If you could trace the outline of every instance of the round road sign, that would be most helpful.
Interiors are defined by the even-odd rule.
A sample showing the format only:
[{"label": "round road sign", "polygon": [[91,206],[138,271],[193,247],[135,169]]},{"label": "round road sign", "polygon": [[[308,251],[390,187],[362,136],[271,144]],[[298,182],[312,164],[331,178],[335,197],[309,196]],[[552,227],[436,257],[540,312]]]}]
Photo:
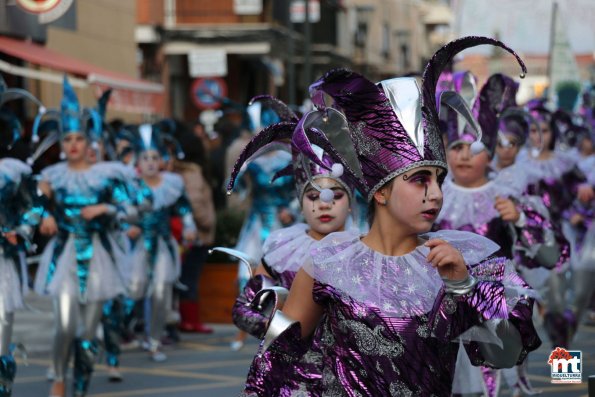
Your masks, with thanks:
[{"label": "round road sign", "polygon": [[220,107],[223,99],[227,96],[227,86],[225,80],[217,77],[211,77],[207,78],[199,78],[193,81],[191,88],[191,98],[196,106],[201,109],[215,109]]}]

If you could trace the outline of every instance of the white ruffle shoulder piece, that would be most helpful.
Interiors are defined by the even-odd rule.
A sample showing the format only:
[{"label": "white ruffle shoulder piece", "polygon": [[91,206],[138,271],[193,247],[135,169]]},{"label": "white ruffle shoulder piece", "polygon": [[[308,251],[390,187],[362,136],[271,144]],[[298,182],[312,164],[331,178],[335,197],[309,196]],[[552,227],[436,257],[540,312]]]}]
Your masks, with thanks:
[{"label": "white ruffle shoulder piece", "polygon": [[17,159],[11,158],[4,158],[0,160],[0,189],[4,187],[8,183],[19,184],[24,176],[30,175],[32,171],[31,167],[25,163]]}]

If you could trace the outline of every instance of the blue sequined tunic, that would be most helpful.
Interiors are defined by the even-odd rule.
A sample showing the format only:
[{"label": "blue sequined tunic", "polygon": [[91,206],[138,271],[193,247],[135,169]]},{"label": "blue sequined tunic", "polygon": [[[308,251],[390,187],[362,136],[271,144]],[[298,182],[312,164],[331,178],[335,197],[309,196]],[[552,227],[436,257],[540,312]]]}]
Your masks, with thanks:
[{"label": "blue sequined tunic", "polygon": [[172,236],[170,222],[171,218],[177,216],[181,217],[185,231],[195,231],[196,227],[193,219],[191,207],[186,195],[183,179],[179,175],[167,172],[161,172],[161,184],[154,187],[142,186],[150,190],[152,197],[152,208],[139,214],[139,226],[143,232],[139,240],[135,242],[132,255],[132,269],[130,277],[130,289],[131,297],[138,298],[144,296],[152,290],[151,286],[155,284],[172,283],[180,276],[181,266],[178,244]]},{"label": "blue sequined tunic", "polygon": [[[85,170],[71,170],[65,161],[44,169],[41,174],[41,180],[49,183],[53,193],[51,213],[55,218],[58,226],[58,233],[48,244],[42,255],[35,282],[35,291],[40,294],[55,296],[62,294],[78,296],[81,301],[101,301],[110,299],[125,292],[125,285],[121,271],[116,264],[122,263],[123,253],[110,232],[114,229],[113,224],[117,215],[125,214],[129,199],[125,186],[121,183],[119,171],[103,163],[98,163]],[[115,210],[109,215],[102,215],[89,221],[84,219],[80,213],[84,207],[105,203]]]},{"label": "blue sequined tunic", "polygon": [[0,233],[0,311],[8,313],[23,307],[23,296],[27,289],[27,278],[26,265],[24,260],[25,240],[31,236],[35,215],[42,215],[35,198],[35,183],[31,175],[31,168],[20,160],[9,158],[0,159],[0,226],[3,232],[16,232],[21,237],[16,245],[12,245]]}]

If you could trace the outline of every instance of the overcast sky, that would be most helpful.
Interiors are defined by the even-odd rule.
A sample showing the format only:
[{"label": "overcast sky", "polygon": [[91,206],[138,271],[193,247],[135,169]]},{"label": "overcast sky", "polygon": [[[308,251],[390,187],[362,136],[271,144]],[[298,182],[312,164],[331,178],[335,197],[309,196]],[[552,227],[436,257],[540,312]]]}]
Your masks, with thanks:
[{"label": "overcast sky", "polygon": [[[455,30],[457,36],[478,35],[494,36],[495,32],[499,33],[501,40],[519,52],[527,54],[544,54],[548,52],[550,36],[550,28],[553,0],[451,0],[456,15]],[[595,0],[558,0],[558,9],[566,26],[570,43],[575,53],[595,53]],[[468,52],[490,52],[489,47],[482,46]]]}]

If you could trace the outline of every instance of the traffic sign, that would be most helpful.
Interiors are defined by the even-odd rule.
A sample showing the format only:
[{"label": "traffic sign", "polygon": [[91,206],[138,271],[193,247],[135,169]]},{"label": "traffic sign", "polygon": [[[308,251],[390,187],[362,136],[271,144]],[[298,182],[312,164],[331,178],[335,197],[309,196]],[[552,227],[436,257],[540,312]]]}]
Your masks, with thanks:
[{"label": "traffic sign", "polygon": [[216,77],[209,77],[207,78],[199,78],[194,81],[191,86],[191,97],[195,105],[200,109],[214,109],[218,108],[222,105],[222,101],[227,95],[227,86],[224,79]]}]

